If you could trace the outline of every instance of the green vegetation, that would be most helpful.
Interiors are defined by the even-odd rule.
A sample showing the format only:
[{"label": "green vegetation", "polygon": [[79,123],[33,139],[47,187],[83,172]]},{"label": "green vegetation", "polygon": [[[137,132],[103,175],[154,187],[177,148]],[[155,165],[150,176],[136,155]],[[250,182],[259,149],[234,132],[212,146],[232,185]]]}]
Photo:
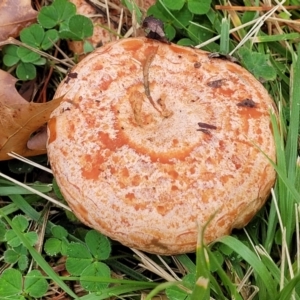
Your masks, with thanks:
[{"label": "green vegetation", "polygon": [[[42,7],[38,15],[38,24],[33,24],[23,29],[20,34],[20,40],[25,46],[8,45],[3,48],[3,64],[7,67],[16,66],[16,76],[22,80],[33,80],[36,76],[36,66],[44,66],[48,61],[43,57],[41,55],[39,51],[44,51],[54,47],[54,44],[60,39],[68,39],[76,41],[81,41],[93,34],[93,24],[91,20],[85,16],[76,14],[76,6],[72,3],[66,0],[55,0],[51,5]],[[85,48],[87,49],[91,48],[90,44],[86,42]]]}]

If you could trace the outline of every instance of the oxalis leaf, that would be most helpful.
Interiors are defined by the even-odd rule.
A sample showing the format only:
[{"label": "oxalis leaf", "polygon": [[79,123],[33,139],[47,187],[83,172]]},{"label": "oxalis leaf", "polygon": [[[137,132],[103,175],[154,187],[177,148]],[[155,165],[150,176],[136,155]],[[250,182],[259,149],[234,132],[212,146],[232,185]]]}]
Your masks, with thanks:
[{"label": "oxalis leaf", "polygon": [[40,55],[28,49],[23,47],[19,47],[17,50],[17,54],[23,63],[33,63],[39,59],[40,57]]},{"label": "oxalis leaf", "polygon": [[59,34],[62,39],[70,39],[72,40],[79,41],[91,36],[93,33],[93,25],[92,21],[88,18],[82,15],[76,15],[72,17],[71,17],[68,24],[68,28],[64,27],[60,30]]},{"label": "oxalis leaf", "polygon": [[53,237],[50,238],[45,242],[44,249],[47,254],[52,256],[61,253],[64,255],[67,253],[67,248],[69,244],[68,240],[65,238],[68,236],[68,232],[61,226],[57,225],[59,226],[54,226],[51,230]]},{"label": "oxalis leaf", "polygon": [[202,14],[206,14],[210,9],[211,5],[211,0],[187,0],[188,8],[192,13],[202,15]]},{"label": "oxalis leaf", "polygon": [[20,60],[19,55],[18,57],[17,52],[19,47],[15,45],[8,45],[3,48],[4,57],[3,55],[3,63],[7,66],[9,67],[14,65],[18,63]]},{"label": "oxalis leaf", "polygon": [[54,226],[51,230],[52,233],[54,237],[59,238],[57,239],[61,239],[68,236],[68,233],[66,229],[59,225],[58,226]]},{"label": "oxalis leaf", "polygon": [[67,21],[70,17],[74,16],[76,12],[76,6],[72,3],[66,0],[56,0],[49,6],[44,6],[40,11],[38,17],[38,22],[45,28],[52,28]]},{"label": "oxalis leaf", "polygon": [[38,22],[45,28],[51,28],[55,27],[58,23],[59,17],[58,13],[54,6],[50,5],[51,6],[46,6],[42,7],[38,15]]},{"label": "oxalis leaf", "polygon": [[54,256],[61,252],[62,241],[60,239],[54,238],[49,238],[46,242],[45,241],[44,250],[48,255],[53,256]]},{"label": "oxalis leaf", "polygon": [[13,264],[17,262],[19,257],[19,253],[18,253],[15,251],[11,249],[9,249],[4,252],[4,261],[9,264]]},{"label": "oxalis leaf", "polygon": [[42,42],[41,47],[43,50],[47,50],[52,47],[54,43],[58,41],[59,38],[58,31],[54,29],[51,29],[47,31],[46,30],[44,38]]},{"label": "oxalis leaf", "polygon": [[21,293],[22,289],[22,277],[21,272],[15,269],[6,269],[2,274],[0,278],[0,296],[2,297],[6,297],[16,295]]},{"label": "oxalis leaf", "polygon": [[188,5],[184,5],[182,9],[180,11],[176,11],[172,12],[174,18],[173,23],[174,26],[178,28],[183,28],[189,24],[190,24],[190,20],[194,19],[193,18],[193,15],[189,10],[187,6]]},{"label": "oxalis leaf", "polygon": [[36,298],[41,297],[46,293],[48,288],[48,284],[45,278],[43,278],[41,273],[37,270],[32,270],[25,278],[24,286],[25,290],[31,297],[35,297]]},{"label": "oxalis leaf", "polygon": [[185,2],[185,0],[163,0],[163,1],[166,6],[167,7],[172,10],[179,10],[184,6]]},{"label": "oxalis leaf", "polygon": [[85,239],[86,243],[92,254],[96,259],[103,260],[107,259],[109,257],[111,250],[111,246],[109,241],[108,238],[98,232],[94,230],[90,230],[86,235]]},{"label": "oxalis leaf", "polygon": [[35,78],[36,76],[36,70],[35,66],[31,63],[27,63],[21,62],[22,63],[18,64],[16,71],[16,74],[18,78],[24,81],[29,80],[31,80]]},{"label": "oxalis leaf", "polygon": [[263,81],[267,81],[276,79],[276,71],[273,66],[269,63],[269,56],[265,54],[256,52],[252,52],[252,51],[246,48],[242,48],[238,51],[239,57],[240,55],[241,62],[248,71],[252,73],[258,80]]},{"label": "oxalis leaf", "polygon": [[18,247],[14,247],[13,249],[9,249],[4,252],[4,260],[6,263],[13,264],[18,263],[19,270],[24,271],[28,266],[27,249],[22,245]]},{"label": "oxalis leaf", "polygon": [[99,262],[94,262],[94,263],[90,265],[82,272],[80,282],[82,286],[82,287],[91,292],[96,291],[100,291],[105,288],[108,287],[109,283],[108,282],[88,281],[86,278],[89,276],[106,278],[110,278],[110,269],[106,264]]},{"label": "oxalis leaf", "polygon": [[85,268],[91,264],[93,260],[92,256],[88,250],[84,245],[77,243],[72,243],[68,245],[67,251],[67,255],[68,257],[66,261],[66,269],[73,275],[77,276],[81,274],[84,270]]},{"label": "oxalis leaf", "polygon": [[68,19],[76,14],[76,5],[67,0],[55,0],[52,5],[55,7],[58,13],[59,17],[59,21],[63,21]]},{"label": "oxalis leaf", "polygon": [[18,227],[21,232],[22,230],[22,232],[26,230],[29,224],[28,220],[22,215],[17,215],[19,216],[15,216],[12,221],[14,225]]},{"label": "oxalis leaf", "polygon": [[40,48],[40,46],[44,38],[44,34],[45,34],[44,30],[42,26],[38,24],[34,24],[22,30],[20,34],[20,38],[23,43],[27,43],[26,44],[36,48]]},{"label": "oxalis leaf", "polygon": [[27,269],[28,265],[28,257],[25,255],[20,255],[19,259],[18,260],[18,266],[20,271],[23,271]]}]

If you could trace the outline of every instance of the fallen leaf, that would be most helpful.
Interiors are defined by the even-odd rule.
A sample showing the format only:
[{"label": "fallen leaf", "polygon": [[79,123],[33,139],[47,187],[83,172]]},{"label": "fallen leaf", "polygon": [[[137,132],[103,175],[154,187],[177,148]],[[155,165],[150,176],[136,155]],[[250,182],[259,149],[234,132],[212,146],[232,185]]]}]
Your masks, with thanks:
[{"label": "fallen leaf", "polygon": [[28,102],[20,96],[15,87],[17,79],[0,69],[0,160],[7,160],[12,158],[7,154],[13,151],[23,156],[33,156],[46,153],[46,145],[44,145],[39,149],[29,149],[27,143],[33,134],[39,130],[42,126],[46,124],[52,111],[60,104],[62,97],[53,100],[45,103],[38,103]]},{"label": "fallen leaf", "polygon": [[23,28],[28,26],[36,21],[36,19],[38,12],[34,10],[31,6],[31,0],[1,0],[0,3],[0,41],[3,41],[10,37],[18,37],[19,33]]}]

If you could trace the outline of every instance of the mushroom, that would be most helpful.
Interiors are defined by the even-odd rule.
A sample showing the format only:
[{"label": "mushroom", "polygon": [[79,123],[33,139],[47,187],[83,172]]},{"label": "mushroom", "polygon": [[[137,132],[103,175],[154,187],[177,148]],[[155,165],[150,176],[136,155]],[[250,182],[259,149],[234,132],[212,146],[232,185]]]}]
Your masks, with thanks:
[{"label": "mushroom", "polygon": [[107,44],[90,54],[71,70],[75,75],[64,80],[57,89],[56,97],[63,96],[62,104],[52,113],[48,126],[48,154],[54,174],[63,195],[75,214],[83,223],[128,246],[156,254],[171,255],[195,251],[198,230],[208,223],[204,236],[205,243],[209,243],[237,228],[244,227],[264,204],[275,181],[275,172],[265,155],[275,161],[275,149],[270,120],[270,112],[276,113],[274,103],[264,88],[249,72],[233,62],[214,57],[203,51],[143,38],[129,38]]}]

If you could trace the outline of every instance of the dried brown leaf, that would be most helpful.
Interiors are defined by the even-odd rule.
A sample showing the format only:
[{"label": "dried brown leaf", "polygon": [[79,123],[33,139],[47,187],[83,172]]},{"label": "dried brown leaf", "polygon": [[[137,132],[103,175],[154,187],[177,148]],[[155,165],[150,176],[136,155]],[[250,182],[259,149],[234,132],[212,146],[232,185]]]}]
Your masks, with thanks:
[{"label": "dried brown leaf", "polygon": [[31,6],[31,0],[1,0],[0,3],[0,41],[3,41],[10,37],[18,37],[19,33],[23,28],[28,26],[36,21],[37,14],[38,12],[34,10]]},{"label": "dried brown leaf", "polygon": [[8,73],[0,70],[0,160],[6,160],[12,158],[6,154],[12,151],[24,156],[32,156],[46,153],[46,149],[45,145],[40,149],[29,149],[27,143],[33,133],[37,131],[45,124],[46,124],[52,111],[58,106],[62,99],[62,97],[45,103],[36,103],[28,102],[20,96],[15,87],[16,79]]}]

